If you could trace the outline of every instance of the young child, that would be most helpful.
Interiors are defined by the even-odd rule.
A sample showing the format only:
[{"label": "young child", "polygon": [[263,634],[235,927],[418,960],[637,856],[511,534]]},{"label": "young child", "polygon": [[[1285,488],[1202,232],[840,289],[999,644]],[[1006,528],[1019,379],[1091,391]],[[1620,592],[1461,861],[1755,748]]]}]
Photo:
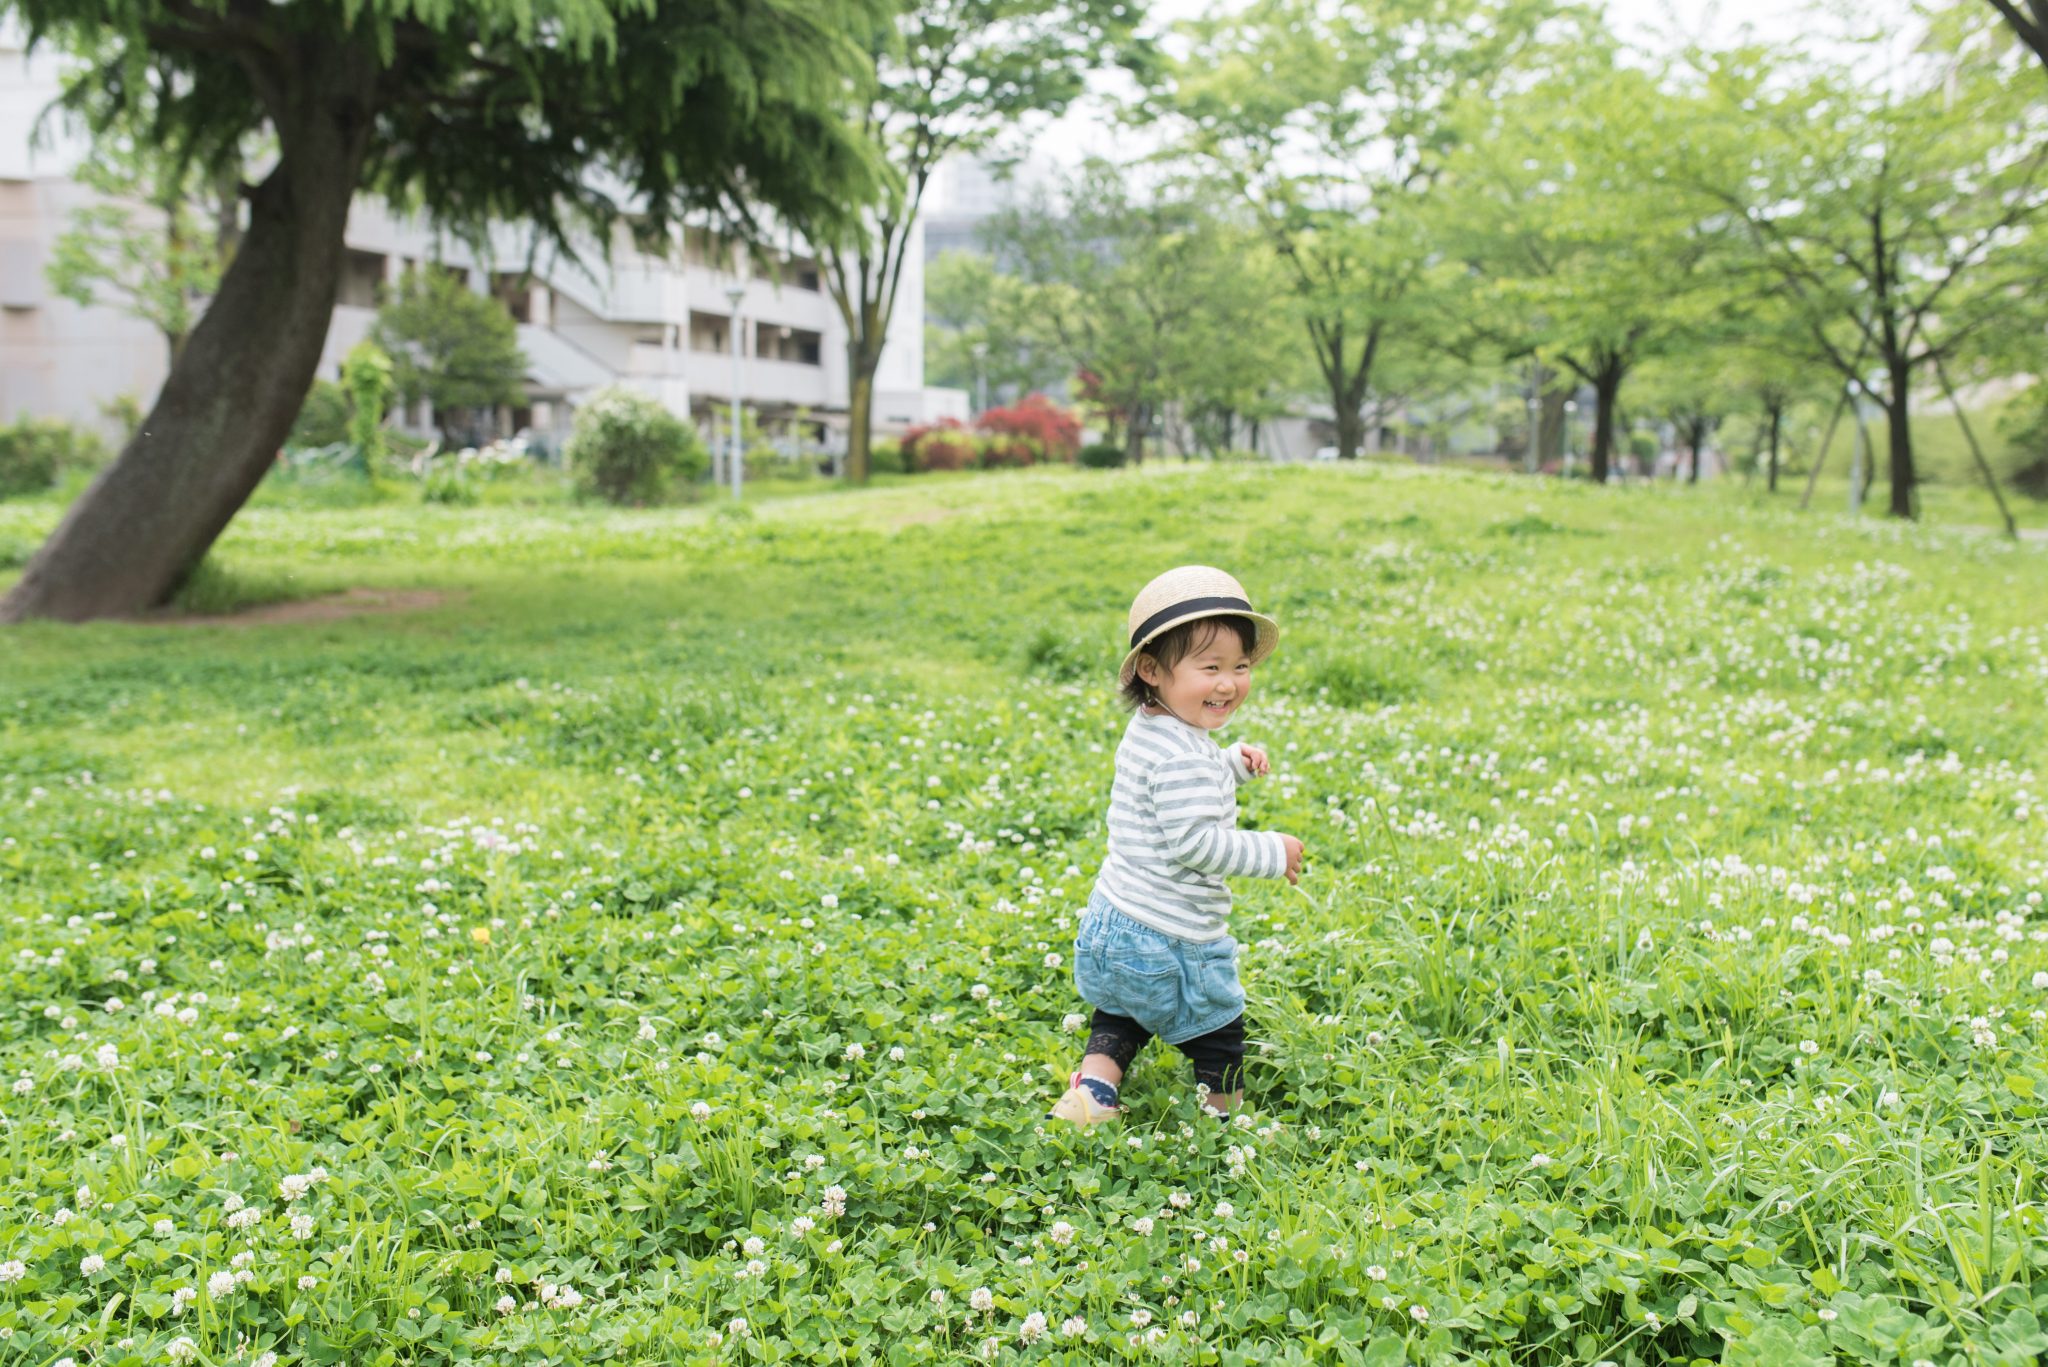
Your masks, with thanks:
[{"label": "young child", "polygon": [[1299,879],[1304,845],[1291,835],[1236,830],[1236,787],[1271,769],[1263,751],[1245,744],[1220,749],[1210,733],[1227,725],[1250,696],[1252,671],[1277,643],[1277,623],[1253,610],[1237,580],[1210,566],[1184,566],[1158,576],[1139,593],[1129,613],[1129,650],[1119,674],[1123,700],[1134,714],[1118,747],[1108,817],[1108,851],[1077,933],[1073,957],[1074,985],[1095,1009],[1083,1060],[1050,1116],[1087,1127],[1119,1116],[1118,1087],[1140,1048],[1154,1035],[1188,1055],[1211,1114],[1226,1115],[1239,1100],[1245,1041],[1242,991],[1235,965],[1237,942],[1229,935],[1227,875]]}]

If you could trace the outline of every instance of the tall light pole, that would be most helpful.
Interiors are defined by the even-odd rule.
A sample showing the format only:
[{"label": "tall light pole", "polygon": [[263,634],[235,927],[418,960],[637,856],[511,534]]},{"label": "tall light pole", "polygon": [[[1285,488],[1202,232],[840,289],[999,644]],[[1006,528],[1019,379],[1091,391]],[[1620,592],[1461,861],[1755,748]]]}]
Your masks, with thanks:
[{"label": "tall light pole", "polygon": [[977,416],[987,410],[985,367],[984,363],[988,347],[986,342],[978,341],[971,346],[975,364],[976,410]]},{"label": "tall light pole", "polygon": [[741,369],[741,328],[740,305],[745,293],[744,285],[735,284],[724,291],[731,307],[730,325],[733,366],[733,386],[731,408],[729,466],[732,495],[736,500],[741,497],[744,461],[742,432]]},{"label": "tall light pole", "polygon": [[1576,400],[1567,399],[1563,406],[1564,410],[1562,452],[1562,473],[1565,478],[1569,478],[1573,472],[1574,458],[1573,429],[1573,416],[1577,407]]}]

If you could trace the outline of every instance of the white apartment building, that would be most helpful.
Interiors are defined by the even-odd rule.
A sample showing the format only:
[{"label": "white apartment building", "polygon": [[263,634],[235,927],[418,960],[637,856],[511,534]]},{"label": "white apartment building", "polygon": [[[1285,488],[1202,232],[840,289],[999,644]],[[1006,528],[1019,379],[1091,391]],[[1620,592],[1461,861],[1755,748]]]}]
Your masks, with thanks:
[{"label": "white apartment building", "polygon": [[[462,273],[472,288],[502,300],[518,325],[518,342],[528,361],[525,403],[500,416],[505,429],[529,428],[559,442],[576,405],[599,388],[618,383],[645,391],[710,434],[721,433],[734,391],[734,310],[727,291],[739,286],[740,400],[771,433],[796,422],[825,449],[843,448],[848,402],[846,330],[813,257],[798,242],[777,254],[773,275],[736,274],[732,257],[701,226],[687,229],[668,258],[642,254],[621,230],[608,262],[594,241],[573,262],[545,248],[530,258],[531,233],[519,224],[494,227],[481,251],[360,195],[350,214],[342,279],[319,373],[329,379],[374,321],[379,288],[408,270],[437,266]],[[159,332],[109,303],[84,308],[51,292],[43,276],[52,245],[91,194],[68,174],[87,149],[80,137],[56,127],[41,142],[31,137],[38,118],[58,93],[58,59],[46,49],[29,56],[18,26],[0,22],[0,424],[27,415],[58,417],[116,435],[102,406],[125,395],[148,407],[168,370],[167,346]],[[917,251],[908,262],[876,382],[874,426],[879,435],[945,416],[967,417],[966,392],[923,385],[923,259]],[[424,432],[433,417],[422,404],[400,415],[401,426]]]}]

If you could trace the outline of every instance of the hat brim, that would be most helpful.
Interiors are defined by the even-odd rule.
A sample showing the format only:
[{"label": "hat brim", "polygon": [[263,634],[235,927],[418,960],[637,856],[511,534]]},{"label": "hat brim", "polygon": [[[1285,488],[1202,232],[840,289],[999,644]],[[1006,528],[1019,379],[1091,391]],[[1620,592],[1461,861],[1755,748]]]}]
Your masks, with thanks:
[{"label": "hat brim", "polygon": [[1168,631],[1185,623],[1210,617],[1236,616],[1250,619],[1255,625],[1255,640],[1249,662],[1255,667],[1264,661],[1276,647],[1279,633],[1277,624],[1272,618],[1260,613],[1243,609],[1207,609],[1191,611],[1160,624],[1130,649],[1123,661],[1119,675],[1119,687],[1127,686],[1135,675],[1138,658],[1150,643]]}]

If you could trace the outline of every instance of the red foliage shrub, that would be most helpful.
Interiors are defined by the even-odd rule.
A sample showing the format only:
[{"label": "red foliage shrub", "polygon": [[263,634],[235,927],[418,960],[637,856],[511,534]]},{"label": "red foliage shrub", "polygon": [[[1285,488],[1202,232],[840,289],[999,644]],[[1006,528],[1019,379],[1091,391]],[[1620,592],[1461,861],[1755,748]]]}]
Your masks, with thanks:
[{"label": "red foliage shrub", "polygon": [[1055,404],[1043,394],[1034,392],[1012,406],[993,408],[981,414],[977,422],[979,429],[994,436],[1022,439],[1021,444],[1005,444],[1005,458],[999,462],[995,457],[996,443],[991,443],[985,464],[1028,464],[1038,460],[1073,461],[1079,446],[1081,423],[1078,415]]},{"label": "red foliage shrub", "polygon": [[963,469],[973,464],[976,452],[975,440],[955,418],[942,418],[937,423],[913,427],[904,434],[900,444],[906,471],[946,471]]}]

